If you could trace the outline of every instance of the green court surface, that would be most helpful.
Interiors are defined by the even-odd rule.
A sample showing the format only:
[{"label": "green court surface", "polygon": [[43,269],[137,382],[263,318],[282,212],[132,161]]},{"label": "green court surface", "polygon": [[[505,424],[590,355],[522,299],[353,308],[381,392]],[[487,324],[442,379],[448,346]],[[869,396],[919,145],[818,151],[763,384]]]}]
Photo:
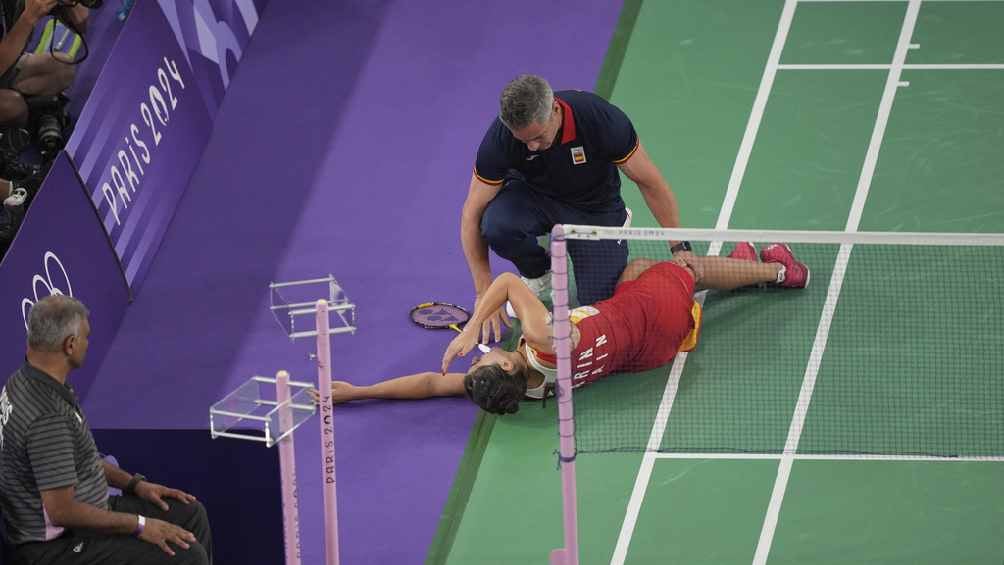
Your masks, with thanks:
[{"label": "green court surface", "polygon": [[[1000,297],[986,294],[1004,275],[1002,255],[967,249],[856,247],[850,256],[807,412],[797,455],[782,456],[838,256],[836,245],[798,249],[813,269],[813,285],[801,292],[752,291],[708,296],[700,347],[687,358],[658,453],[585,453],[577,458],[580,551],[582,563],[908,563],[1000,565],[1004,560],[1004,312]],[[857,229],[864,231],[1004,233],[1004,1],[798,1],[727,224],[728,228],[843,231],[849,224],[900,37],[911,43],[879,146]],[[643,142],[679,197],[684,227],[711,228],[718,224],[742,143],[784,10],[784,0],[629,0],[600,84],[613,89],[606,93],[631,116]],[[473,480],[459,481],[447,513],[458,522],[442,530],[430,562],[458,564],[546,563],[548,553],[563,543],[555,403],[527,404],[515,415],[496,419],[466,456]],[[577,429],[581,437],[603,436],[633,447],[645,446],[670,372],[668,367],[627,377],[614,376],[575,393]],[[626,180],[623,192],[638,226],[656,226],[636,187]],[[959,326],[958,319],[972,320],[972,334],[945,336],[941,329]],[[606,408],[626,401],[636,406],[622,422]],[[887,454],[873,458],[844,456],[840,453]],[[777,512],[776,528],[765,525],[772,509]],[[902,33],[918,3],[916,24]],[[959,456],[945,461],[921,454]],[[620,536],[627,514],[634,523]],[[635,481],[647,464],[652,474]],[[931,308],[931,300],[956,306]]]},{"label": "green court surface", "polygon": [[1004,538],[1000,535],[1002,520],[1000,490],[1004,464],[999,462],[797,461],[794,467],[785,502],[783,520],[776,534],[770,562],[786,564],[821,563],[901,564],[932,563],[953,564],[1000,563],[1004,554]]}]

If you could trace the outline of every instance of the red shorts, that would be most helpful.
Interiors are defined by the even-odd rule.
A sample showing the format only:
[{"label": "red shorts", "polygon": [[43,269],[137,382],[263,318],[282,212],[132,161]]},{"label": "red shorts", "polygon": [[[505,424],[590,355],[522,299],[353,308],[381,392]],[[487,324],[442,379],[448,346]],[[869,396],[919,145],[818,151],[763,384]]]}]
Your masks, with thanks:
[{"label": "red shorts", "polygon": [[637,357],[632,364],[637,366],[633,370],[645,370],[668,364],[679,351],[690,351],[695,347],[700,326],[700,306],[693,300],[694,278],[685,268],[668,261],[659,263],[644,271],[637,279],[619,284],[610,300],[623,313],[625,322],[629,324],[643,344]]}]

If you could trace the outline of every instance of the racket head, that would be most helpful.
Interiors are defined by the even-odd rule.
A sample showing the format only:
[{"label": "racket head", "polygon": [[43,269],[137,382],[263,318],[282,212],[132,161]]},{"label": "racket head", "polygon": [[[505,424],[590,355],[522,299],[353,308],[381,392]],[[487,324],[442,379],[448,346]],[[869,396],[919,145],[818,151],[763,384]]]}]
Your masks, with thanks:
[{"label": "racket head", "polygon": [[412,322],[421,327],[428,329],[456,329],[462,327],[471,318],[471,314],[464,308],[454,304],[442,302],[427,302],[415,306],[410,313],[410,318]]}]

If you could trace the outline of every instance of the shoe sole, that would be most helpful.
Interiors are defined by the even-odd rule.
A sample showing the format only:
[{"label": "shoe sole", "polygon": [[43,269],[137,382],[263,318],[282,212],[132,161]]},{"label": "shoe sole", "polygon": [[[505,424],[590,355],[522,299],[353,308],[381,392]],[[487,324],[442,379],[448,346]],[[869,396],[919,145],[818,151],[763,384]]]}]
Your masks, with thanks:
[{"label": "shoe sole", "polygon": [[[806,277],[804,285],[801,287],[794,287],[797,288],[808,288],[811,280],[811,271],[808,266],[794,258],[794,255],[790,248],[787,244],[775,244],[784,248],[788,252],[791,257],[793,261],[802,265],[806,273]],[[760,260],[766,262],[761,255]],[[761,253],[767,249],[766,247]]]}]

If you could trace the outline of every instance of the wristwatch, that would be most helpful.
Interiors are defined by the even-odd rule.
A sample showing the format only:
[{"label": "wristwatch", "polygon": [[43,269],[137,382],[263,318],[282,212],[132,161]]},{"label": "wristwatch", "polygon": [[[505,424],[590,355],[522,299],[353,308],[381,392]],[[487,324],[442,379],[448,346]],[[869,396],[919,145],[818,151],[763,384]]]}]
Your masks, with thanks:
[{"label": "wristwatch", "polygon": [[136,486],[141,482],[148,480],[145,476],[137,473],[133,475],[123,490],[126,494],[134,495]]},{"label": "wristwatch", "polygon": [[692,251],[692,247],[690,241],[681,241],[670,248],[670,252],[674,254],[681,251]]}]

